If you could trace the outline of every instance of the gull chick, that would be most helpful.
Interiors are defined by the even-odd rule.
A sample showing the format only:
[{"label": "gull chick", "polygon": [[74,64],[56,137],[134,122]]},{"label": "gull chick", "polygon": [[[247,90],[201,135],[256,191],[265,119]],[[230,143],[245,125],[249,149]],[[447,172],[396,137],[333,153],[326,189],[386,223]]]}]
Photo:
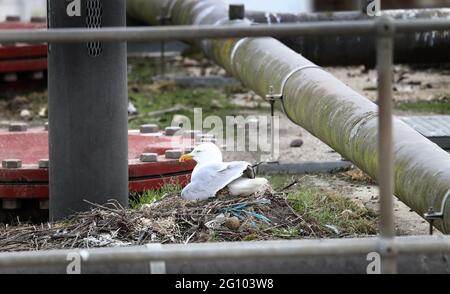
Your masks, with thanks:
[{"label": "gull chick", "polygon": [[266,178],[256,178],[251,165],[247,162],[243,161],[223,162],[221,150],[213,143],[207,142],[197,146],[191,153],[183,155],[180,159],[180,162],[191,160],[195,160],[197,164],[192,173],[191,182],[182,190],[181,197],[187,200],[204,200],[215,197],[220,190],[227,188],[231,196],[247,196],[262,190],[267,186],[268,182]]}]

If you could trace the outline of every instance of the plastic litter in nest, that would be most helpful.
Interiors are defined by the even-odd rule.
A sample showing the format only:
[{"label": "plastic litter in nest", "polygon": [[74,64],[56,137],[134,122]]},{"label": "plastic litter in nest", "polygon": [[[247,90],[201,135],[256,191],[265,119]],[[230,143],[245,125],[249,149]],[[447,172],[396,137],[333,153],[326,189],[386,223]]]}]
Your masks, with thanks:
[{"label": "plastic litter in nest", "polygon": [[206,201],[186,201],[177,195],[167,196],[151,204],[147,204],[137,209],[126,209],[113,202],[103,205],[92,204],[94,208],[91,211],[80,213],[65,221],[40,225],[0,226],[0,251],[19,251],[79,248],[111,247],[141,245],[152,243],[176,243],[209,242],[284,239],[293,237],[275,233],[285,230],[298,232],[296,237],[318,237],[321,230],[319,226],[305,222],[291,207],[284,194],[268,192],[262,194],[245,197],[239,197],[220,199],[213,199]]}]

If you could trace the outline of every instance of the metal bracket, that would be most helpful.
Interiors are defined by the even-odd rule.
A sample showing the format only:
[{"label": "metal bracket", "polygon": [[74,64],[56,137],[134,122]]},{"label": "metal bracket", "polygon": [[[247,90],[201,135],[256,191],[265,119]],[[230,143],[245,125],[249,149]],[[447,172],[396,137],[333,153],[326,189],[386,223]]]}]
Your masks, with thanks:
[{"label": "metal bracket", "polygon": [[169,16],[158,16],[157,19],[160,25],[164,25],[173,19]]},{"label": "metal bracket", "polygon": [[[159,261],[151,261],[149,262],[149,266],[150,274],[167,274],[166,264],[167,263],[163,260]],[[149,251],[157,251],[162,249],[162,244],[156,243],[150,243],[152,244],[147,244],[146,246]]]},{"label": "metal bracket", "polygon": [[269,86],[269,93],[265,96],[265,100],[269,102],[271,106],[271,116],[274,116],[274,105],[276,100],[282,100],[283,97],[282,94],[275,94],[274,92],[274,88],[271,84],[271,86]]},{"label": "metal bracket", "polygon": [[427,213],[424,214],[424,218],[430,222],[430,235],[434,234],[433,233],[433,229],[434,221],[437,220],[442,220],[444,219],[444,215],[445,207],[447,202],[450,197],[450,190],[448,190],[445,195],[443,199],[441,204],[440,211],[436,212],[435,211],[433,207],[430,207]]},{"label": "metal bracket", "polygon": [[296,122],[291,118],[286,110],[283,100],[284,96],[284,90],[287,83],[292,76],[297,73],[303,70],[312,68],[324,70],[323,68],[317,65],[311,64],[312,65],[307,65],[298,67],[289,72],[283,80],[280,86],[279,93],[274,94],[274,90],[272,85],[269,88],[269,93],[270,94],[266,95],[265,100],[272,104],[271,100],[280,100],[281,102],[282,107],[283,111],[288,119],[294,123]]},{"label": "metal bracket", "polygon": [[275,158],[275,147],[274,149],[275,143],[275,122],[274,109],[275,101],[277,100],[281,100],[283,95],[279,94],[274,94],[274,87],[270,85],[269,89],[269,93],[266,95],[265,99],[270,103],[271,111],[271,153],[270,162],[275,163],[279,161]]},{"label": "metal bracket", "polygon": [[[160,16],[157,18],[158,22],[172,21],[172,10],[176,3],[176,0],[172,0],[168,2],[166,6],[161,9],[161,16]],[[163,15],[164,14],[166,15]]]},{"label": "metal bracket", "polygon": [[284,89],[287,83],[292,76],[297,73],[303,70],[312,68],[319,69],[323,70],[323,68],[317,65],[312,64],[310,65],[306,65],[295,68],[287,74],[285,78],[283,80],[280,86],[280,91],[278,94],[274,94],[273,96],[282,98],[284,93]]},{"label": "metal bracket", "polygon": [[[165,25],[172,20],[171,13],[171,9],[173,8],[173,4],[171,4],[176,2],[174,1],[173,1],[161,9],[161,15],[157,17],[160,26],[164,26]],[[165,60],[165,50],[166,46],[164,41],[160,41],[160,55],[161,69],[160,67],[161,72],[161,76],[165,76],[166,69]]]}]

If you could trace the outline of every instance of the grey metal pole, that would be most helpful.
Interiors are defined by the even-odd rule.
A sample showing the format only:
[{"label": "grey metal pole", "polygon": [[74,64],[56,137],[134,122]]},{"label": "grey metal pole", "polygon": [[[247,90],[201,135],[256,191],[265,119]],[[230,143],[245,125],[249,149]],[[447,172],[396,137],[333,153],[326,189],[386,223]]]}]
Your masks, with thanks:
[{"label": "grey metal pole", "polygon": [[[80,261],[79,268],[81,274],[231,274],[310,274],[368,274],[368,269],[367,253],[341,256],[337,255],[333,256],[319,255],[308,257],[283,257],[269,256],[261,258],[218,259],[201,260],[150,261],[143,259],[131,261],[108,261],[88,262]],[[421,254],[399,256],[399,274],[447,274],[450,270],[450,254]],[[61,258],[61,262],[55,265],[50,264],[28,265],[14,265],[0,267],[0,275],[5,274],[61,274],[72,273],[74,263],[77,259],[77,253],[73,252]],[[113,251],[110,256],[115,256]]]},{"label": "grey metal pole", "polygon": [[[104,203],[111,199],[116,200],[125,207],[128,203],[127,106],[127,76],[126,43],[103,43],[94,40],[86,43],[70,44],[50,43],[48,60],[49,64],[48,77],[49,99],[49,143],[50,165],[49,171],[50,191],[50,216],[52,220],[64,218],[75,212],[88,209],[90,205],[85,200],[96,203]],[[92,0],[72,1],[48,0],[49,24],[50,28],[78,28],[97,29],[103,27],[125,27],[125,0]]]},{"label": "grey metal pole", "polygon": [[[291,272],[308,273],[366,273],[370,262],[367,258],[368,254],[377,251],[379,247],[378,238],[358,238],[354,239],[332,239],[276,241],[183,244],[150,244],[144,246],[86,249],[75,249],[44,251],[0,253],[0,273],[37,272],[53,269],[63,273],[69,263],[68,256],[79,255],[83,273],[87,273],[90,265],[107,266],[99,268],[96,272],[103,272],[109,267],[108,272],[121,273],[127,273],[124,269],[127,265],[134,267],[127,272],[143,271],[137,267],[143,262],[148,270],[150,262],[166,262],[169,273],[184,273],[188,272],[205,273],[287,273]],[[449,236],[410,236],[396,238],[399,257],[399,271],[403,273],[445,273],[449,271],[449,259],[450,247]],[[183,266],[176,266],[177,262],[183,262]],[[279,264],[279,259],[284,259],[283,263]]]},{"label": "grey metal pole", "polygon": [[394,191],[393,172],[393,117],[392,110],[393,50],[394,45],[393,40],[395,28],[391,18],[387,17],[383,17],[377,20],[377,61],[378,81],[379,133],[378,137],[379,159],[379,172],[380,202],[380,226],[381,242],[387,241],[387,244],[382,253],[382,273],[393,274],[397,272],[395,250],[391,247],[393,243],[392,241],[395,237],[395,231],[393,215],[393,195]]},{"label": "grey metal pole", "polygon": [[[176,39],[183,40],[217,39],[247,37],[280,37],[292,35],[347,35],[372,34],[375,30],[375,22],[370,20],[361,20],[359,21],[337,21],[271,25],[260,25],[250,26],[246,24],[228,25],[204,25],[193,27],[189,25],[180,25],[161,27],[145,27],[125,28],[121,27],[92,30],[88,30],[81,28],[42,30],[29,29],[7,30],[0,30],[0,42],[5,43],[19,42],[36,43],[48,42],[61,43],[77,43],[87,41],[114,42],[122,42],[126,41],[133,42],[151,41],[172,40]],[[448,31],[450,26],[450,19],[432,19],[428,20],[396,20],[395,24],[397,33],[441,31]]]}]

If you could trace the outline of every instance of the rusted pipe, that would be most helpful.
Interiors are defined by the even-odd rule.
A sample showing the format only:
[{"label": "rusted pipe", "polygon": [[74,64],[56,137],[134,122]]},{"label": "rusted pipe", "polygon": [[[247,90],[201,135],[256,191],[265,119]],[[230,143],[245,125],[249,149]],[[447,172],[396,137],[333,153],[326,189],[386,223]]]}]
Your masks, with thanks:
[{"label": "rusted pipe", "polygon": [[[350,36],[340,35],[333,36],[297,36],[277,38],[289,47],[312,61],[322,65],[374,65],[376,60],[375,45],[375,36],[357,35]],[[398,64],[410,64],[450,62],[450,31],[444,32],[420,32],[397,34],[395,41],[395,57],[394,62]],[[252,21],[261,24],[271,24],[328,21],[345,21],[374,19],[358,11],[336,12],[306,13],[293,14],[287,13],[275,13],[256,11],[248,11],[245,16]],[[450,18],[450,8],[443,8],[439,9],[386,10],[381,12],[381,16],[389,16],[397,20]]]},{"label": "rusted pipe", "polygon": [[[292,75],[285,85],[283,99],[288,116],[301,126],[362,169],[374,179],[378,179],[378,106],[347,86],[327,71],[313,66],[312,62],[288,48],[274,38],[243,38],[245,39],[207,40],[198,43],[205,53],[239,79],[247,86],[263,97],[268,93],[269,87],[273,86],[276,92],[280,90],[280,86],[287,75],[294,70],[303,67],[311,66]],[[438,210],[446,193],[450,188],[450,155],[396,118],[393,125],[395,195],[420,215],[428,211],[430,206]],[[245,21],[229,21],[227,6],[218,1],[178,0],[171,1],[141,0],[128,0],[128,13],[133,17],[150,23],[162,6],[169,5],[173,8],[170,11],[173,23],[182,25],[193,24],[199,25],[208,24],[241,24]],[[435,221],[435,226],[445,233],[450,233],[450,202],[444,206],[444,219]]]}]

